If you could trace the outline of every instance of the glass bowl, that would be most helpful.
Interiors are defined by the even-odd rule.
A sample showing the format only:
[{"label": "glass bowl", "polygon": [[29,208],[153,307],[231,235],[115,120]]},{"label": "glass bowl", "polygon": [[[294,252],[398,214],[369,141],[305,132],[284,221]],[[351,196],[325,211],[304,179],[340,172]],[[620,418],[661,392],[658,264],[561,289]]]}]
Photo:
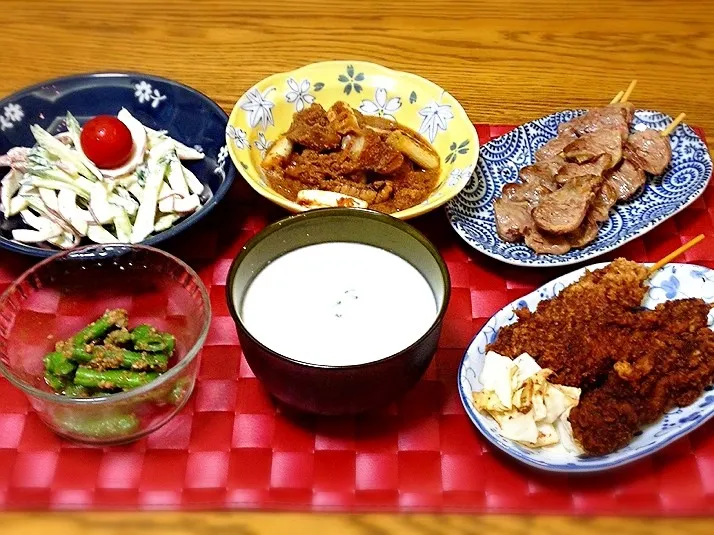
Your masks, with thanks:
[{"label": "glass bowl", "polygon": [[[102,445],[128,442],[146,435],[168,422],[185,404],[192,393],[199,367],[199,354],[207,335],[211,317],[210,303],[205,287],[197,274],[185,263],[169,254],[149,246],[115,244],[87,246],[53,256],[30,268],[0,296],[0,371],[13,385],[22,390],[43,422],[60,435],[77,441]],[[129,313],[129,328],[145,322],[176,337],[176,348],[168,370],[153,381],[133,390],[92,398],[73,398],[55,394],[45,382],[43,357],[53,350],[56,342],[68,338],[99,317],[108,309],[123,308]]]}]

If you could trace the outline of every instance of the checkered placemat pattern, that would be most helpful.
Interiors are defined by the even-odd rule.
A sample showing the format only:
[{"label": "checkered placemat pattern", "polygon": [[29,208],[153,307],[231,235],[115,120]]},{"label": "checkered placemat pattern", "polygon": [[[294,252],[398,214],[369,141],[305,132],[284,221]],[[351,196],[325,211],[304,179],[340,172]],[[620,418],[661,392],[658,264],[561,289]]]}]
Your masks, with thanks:
[{"label": "checkered placemat pattern", "polygon": [[[191,509],[504,512],[578,514],[714,514],[714,421],[642,462],[605,474],[579,477],[542,473],[519,464],[488,445],[467,419],[457,395],[457,367],[470,340],[494,312],[548,280],[575,268],[537,269],[508,266],[469,249],[451,229],[442,210],[411,221],[441,250],[451,273],[453,290],[437,355],[422,381],[399,402],[375,414],[344,418],[324,418],[289,415],[276,408],[246,364],[223,296],[229,264],[245,242],[266,224],[287,214],[260,198],[239,180],[213,215],[165,247],[192,265],[200,274],[209,291],[214,317],[203,353],[197,387],[187,406],[166,426],[141,441],[121,447],[89,448],[60,439],[41,423],[23,395],[2,378],[0,382],[0,509]],[[646,235],[603,258],[623,256],[640,261],[657,259],[701,232],[710,239],[686,254],[685,260],[714,268],[714,187],[690,207]],[[4,290],[33,260],[0,252],[0,290]],[[509,130],[512,126],[477,126],[482,143]]]}]

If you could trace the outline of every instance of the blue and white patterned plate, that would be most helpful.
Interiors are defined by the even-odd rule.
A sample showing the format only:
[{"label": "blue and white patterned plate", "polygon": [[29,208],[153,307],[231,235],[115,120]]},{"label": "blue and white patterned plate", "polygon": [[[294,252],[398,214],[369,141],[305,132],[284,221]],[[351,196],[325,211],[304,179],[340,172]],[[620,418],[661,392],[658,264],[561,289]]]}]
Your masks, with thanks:
[{"label": "blue and white patterned plate", "polygon": [[[597,238],[584,248],[574,249],[563,255],[538,255],[523,243],[504,242],[497,234],[493,205],[500,195],[504,184],[517,181],[519,169],[533,162],[535,152],[556,135],[558,125],[580,114],[584,110],[571,110],[557,113],[522,125],[510,132],[483,145],[475,172],[464,189],[446,205],[447,215],[453,228],[470,245],[482,253],[510,264],[524,266],[557,266],[573,264],[591,259],[616,248],[644,234],[689,205],[704,192],[712,173],[712,160],[705,144],[689,126],[681,124],[670,136],[672,147],[672,162],[665,174],[659,177],[649,177],[644,191],[630,201],[616,204],[609,219],[601,228]],[[640,110],[635,113],[633,129],[653,128],[660,130],[672,121],[671,117],[658,112]]]},{"label": "blue and white patterned plate", "polygon": [[[714,392],[710,386],[691,406],[675,409],[668,413],[658,422],[647,427],[627,446],[616,452],[604,456],[588,458],[569,453],[562,446],[537,449],[530,449],[502,437],[497,423],[489,416],[478,411],[473,404],[472,393],[483,389],[479,379],[483,365],[486,346],[495,340],[498,332],[501,328],[516,321],[515,310],[524,307],[534,310],[539,302],[551,298],[567,286],[575,282],[588,270],[604,267],[607,262],[582,268],[556,279],[502,309],[494,315],[472,341],[461,363],[458,374],[458,386],[461,400],[470,419],[483,435],[494,445],[516,459],[533,467],[556,472],[592,472],[610,469],[638,460],[664,447],[694,430],[714,416]],[[650,280],[650,287],[643,303],[648,309],[668,300],[687,298],[701,298],[710,303],[714,303],[714,271],[700,266],[687,264],[669,264],[657,272]],[[714,313],[710,313],[709,320],[710,327],[714,326]]]},{"label": "blue and white patterned plate", "polygon": [[[171,137],[204,152],[205,159],[184,163],[210,189],[211,195],[202,208],[179,222],[168,230],[151,236],[141,244],[154,245],[179,234],[206,216],[225,195],[236,177],[236,170],[230,161],[225,143],[225,132],[228,116],[219,106],[206,96],[189,87],[167,79],[139,73],[95,73],[77,75],[44,82],[17,92],[0,101],[0,155],[15,146],[31,146],[35,143],[29,127],[33,124],[38,124],[54,134],[65,129],[64,118],[69,110],[82,123],[99,114],[116,115],[123,106],[141,122],[150,128],[167,131]],[[0,213],[0,247],[24,254],[43,257],[58,253],[56,249],[38,247],[15,242],[10,239],[11,222],[6,222]]]}]

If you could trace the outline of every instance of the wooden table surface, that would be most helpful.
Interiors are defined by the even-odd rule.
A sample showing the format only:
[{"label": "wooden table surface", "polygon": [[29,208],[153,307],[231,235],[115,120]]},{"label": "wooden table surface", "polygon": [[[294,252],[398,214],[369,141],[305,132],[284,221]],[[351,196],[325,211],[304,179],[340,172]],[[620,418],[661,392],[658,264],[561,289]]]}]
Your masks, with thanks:
[{"label": "wooden table surface", "polygon": [[[634,78],[640,80],[632,99],[639,107],[652,108],[674,115],[685,110],[688,121],[714,133],[714,11],[709,1],[647,0],[628,2],[614,0],[546,1],[522,0],[458,1],[260,0],[106,1],[2,0],[0,31],[0,94],[7,94],[35,82],[70,73],[106,70],[136,70],[176,79],[206,93],[228,111],[243,91],[266,75],[316,61],[335,59],[367,60],[419,74],[448,89],[462,103],[474,122],[518,123],[564,108],[593,106],[608,100]],[[622,533],[669,533],[675,528],[698,534],[711,531],[709,520],[660,520],[645,526],[642,519],[588,519],[460,516],[265,514],[246,513],[4,514],[2,533],[164,534],[205,533],[314,533],[318,528],[347,535],[394,533],[456,534],[477,533],[585,534],[607,530]]]}]

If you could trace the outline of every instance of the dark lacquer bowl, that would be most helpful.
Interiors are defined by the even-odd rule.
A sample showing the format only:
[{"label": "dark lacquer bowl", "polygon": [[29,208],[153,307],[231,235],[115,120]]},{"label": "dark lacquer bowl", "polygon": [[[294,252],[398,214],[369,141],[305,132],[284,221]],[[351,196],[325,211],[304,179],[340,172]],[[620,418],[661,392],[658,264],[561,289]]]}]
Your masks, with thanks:
[{"label": "dark lacquer bowl", "polygon": [[[165,231],[153,234],[143,241],[143,245],[155,245],[188,229],[208,214],[225,195],[236,176],[236,170],[229,158],[225,142],[225,132],[228,116],[218,105],[205,95],[185,85],[167,79],[140,73],[118,73],[108,72],[76,75],[48,81],[21,90],[0,100],[0,155],[17,146],[33,147],[35,140],[30,130],[31,125],[37,124],[53,134],[66,130],[64,119],[69,110],[82,125],[93,117],[103,114],[115,115],[124,107],[144,125],[155,130],[166,130],[171,137],[205,153],[202,160],[183,162],[207,187],[202,194],[204,203],[202,208],[181,220]],[[0,247],[19,253],[40,257],[48,257],[58,252],[57,248],[47,245],[25,244],[12,240],[11,230],[19,224],[19,215],[6,220],[0,212]],[[0,179],[8,169],[0,167]]]},{"label": "dark lacquer bowl", "polygon": [[[366,209],[324,208],[288,217],[265,228],[249,241],[232,263],[227,282],[227,301],[235,323],[243,352],[253,372],[273,397],[296,410],[324,415],[354,414],[378,408],[397,400],[418,382],[428,367],[436,351],[444,317],[450,296],[450,280],[446,265],[435,247],[419,232],[410,225],[393,217]],[[369,354],[362,355],[362,362],[345,362],[344,355],[350,351],[341,344],[322,345],[328,358],[321,361],[303,357],[295,358],[289,341],[300,336],[287,325],[290,321],[280,309],[282,305],[295,307],[294,298],[288,290],[281,304],[274,306],[274,339],[266,343],[247,328],[246,302],[250,302],[249,291],[258,276],[289,253],[319,244],[340,244],[345,243],[372,246],[370,250],[390,253],[417,275],[423,283],[421,289],[433,297],[433,318],[429,318],[412,342],[384,356],[379,356],[373,360]],[[377,306],[384,309],[374,316],[388,316],[394,311],[393,321],[398,322],[399,304],[386,299]],[[346,335],[345,344],[354,343],[357,337],[371,336],[370,328]],[[297,312],[308,315],[318,309],[306,300]],[[315,299],[321,299],[317,285],[313,285],[316,291]],[[279,352],[273,349],[275,341],[283,349]],[[379,270],[379,265],[369,265],[370,269]],[[281,293],[274,302],[280,303]]]}]

